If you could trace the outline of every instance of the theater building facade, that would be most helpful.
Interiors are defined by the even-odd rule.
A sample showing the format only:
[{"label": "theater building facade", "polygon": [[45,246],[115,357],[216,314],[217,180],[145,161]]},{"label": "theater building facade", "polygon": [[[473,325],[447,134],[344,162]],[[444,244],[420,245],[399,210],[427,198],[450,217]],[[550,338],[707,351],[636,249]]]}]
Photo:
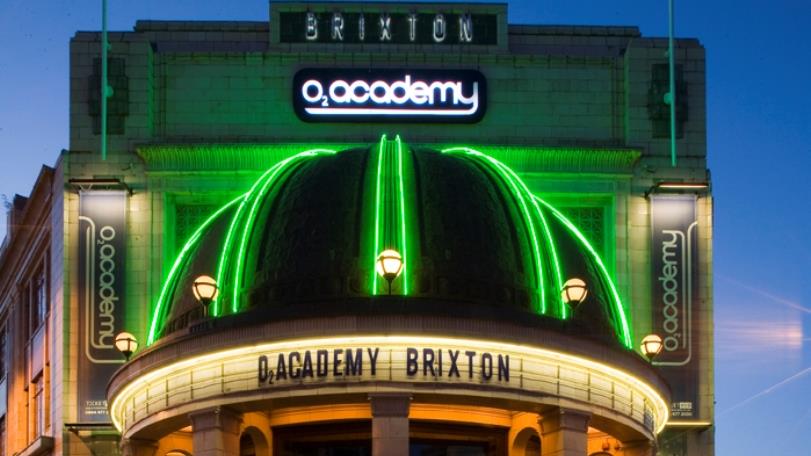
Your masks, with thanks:
[{"label": "theater building facade", "polygon": [[[70,43],[70,143],[53,168],[44,168],[29,198],[16,197],[9,213],[9,234],[0,253],[1,437],[3,455],[387,455],[713,455],[712,260],[712,204],[706,160],[705,51],[696,39],[677,39],[675,45],[675,115],[671,126],[667,39],[643,37],[636,27],[508,25],[506,4],[318,3],[272,2],[267,22],[137,22],[133,31],[110,33],[106,157],[101,154],[100,32],[78,32]],[[653,333],[662,339],[663,350],[651,360],[643,356],[642,339]],[[124,331],[139,345],[130,356],[114,343]]]}]

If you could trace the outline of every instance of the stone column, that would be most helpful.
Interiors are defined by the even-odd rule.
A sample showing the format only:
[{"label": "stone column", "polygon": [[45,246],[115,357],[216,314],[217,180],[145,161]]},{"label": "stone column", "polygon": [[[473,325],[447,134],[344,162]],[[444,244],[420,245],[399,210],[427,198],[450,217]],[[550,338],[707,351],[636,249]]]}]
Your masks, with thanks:
[{"label": "stone column", "polygon": [[541,434],[541,456],[586,456],[588,452],[588,423],[590,419],[590,415],[586,413],[564,409],[560,409],[543,415],[540,420]]},{"label": "stone column", "polygon": [[189,415],[192,423],[192,441],[195,456],[239,456],[240,449],[239,444],[242,419],[241,414],[223,407],[215,407],[210,409],[194,412]]},{"label": "stone column", "polygon": [[408,417],[411,399],[409,394],[391,393],[377,393],[368,395],[371,403],[372,425],[372,456],[409,456],[409,422]]},{"label": "stone column", "polygon": [[622,442],[623,456],[656,456],[656,449],[652,442],[648,440],[638,440],[634,441]]},{"label": "stone column", "polygon": [[124,456],[154,456],[156,451],[158,448],[158,442],[153,440],[141,439],[125,439],[121,441],[121,454]]}]

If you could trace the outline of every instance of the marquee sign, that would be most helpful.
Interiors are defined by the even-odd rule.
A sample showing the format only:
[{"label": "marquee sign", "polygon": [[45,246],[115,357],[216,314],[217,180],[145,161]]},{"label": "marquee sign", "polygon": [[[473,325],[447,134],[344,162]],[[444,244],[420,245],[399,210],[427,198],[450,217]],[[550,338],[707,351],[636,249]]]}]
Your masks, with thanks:
[{"label": "marquee sign", "polygon": [[441,70],[395,69],[367,70],[353,69],[302,69],[294,76],[293,91],[294,109],[301,120],[312,122],[432,122],[471,123],[479,121],[484,115],[486,107],[486,80],[480,72],[473,70]]},{"label": "marquee sign", "polygon": [[668,408],[660,392],[645,381],[607,364],[553,350],[485,340],[421,336],[350,336],[282,341],[246,345],[175,360],[151,369],[142,370],[129,382],[111,391],[111,413],[115,426],[126,434],[128,429],[153,417],[164,419],[176,409],[188,413],[188,403],[222,396],[239,397],[241,401],[260,400],[276,397],[311,397],[320,391],[364,394],[384,388],[404,389],[429,387],[438,394],[483,395],[490,398],[537,400],[554,397],[583,402],[611,414],[620,414],[652,432],[659,432],[667,421]]},{"label": "marquee sign", "polygon": [[114,346],[114,336],[124,329],[124,310],[123,301],[125,293],[126,215],[127,193],[123,191],[93,191],[80,193],[79,210],[78,282],[79,300],[79,346],[78,393],[79,417],[81,422],[109,422],[105,392],[107,383],[112,375],[125,360]]},{"label": "marquee sign", "polygon": [[[271,355],[259,355],[258,360],[258,384],[263,385],[272,385],[276,382],[303,380],[307,378],[313,378],[363,376],[365,370],[368,377],[377,377],[380,347],[354,347],[283,352]],[[483,381],[510,384],[510,355],[459,349],[426,348],[406,347],[405,352],[405,372],[407,377],[418,376],[436,378],[461,379],[464,375],[469,379],[478,378]]]},{"label": "marquee sign", "polygon": [[672,418],[694,418],[697,412],[698,363],[695,358],[698,323],[696,306],[698,302],[698,278],[696,196],[692,195],[653,195],[651,201],[653,301],[654,332],[662,337],[664,345],[663,350],[654,363],[660,367],[663,374],[671,382],[673,395]]}]

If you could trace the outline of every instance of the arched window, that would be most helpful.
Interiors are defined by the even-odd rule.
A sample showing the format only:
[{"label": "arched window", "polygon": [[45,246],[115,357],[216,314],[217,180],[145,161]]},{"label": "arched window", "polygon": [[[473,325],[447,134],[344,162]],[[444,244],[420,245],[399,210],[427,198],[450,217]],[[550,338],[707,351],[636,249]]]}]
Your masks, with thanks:
[{"label": "arched window", "polygon": [[525,450],[525,456],[541,456],[541,443],[540,439],[537,435],[533,435],[528,438],[526,443]]},{"label": "arched window", "polygon": [[254,442],[251,436],[247,433],[243,433],[240,438],[239,449],[240,447],[239,456],[256,456],[256,450]]}]

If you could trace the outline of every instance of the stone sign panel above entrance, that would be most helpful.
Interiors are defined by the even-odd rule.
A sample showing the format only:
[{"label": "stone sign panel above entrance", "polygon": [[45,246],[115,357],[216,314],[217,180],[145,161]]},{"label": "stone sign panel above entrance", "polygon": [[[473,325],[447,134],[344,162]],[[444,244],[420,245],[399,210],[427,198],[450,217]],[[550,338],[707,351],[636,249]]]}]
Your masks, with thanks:
[{"label": "stone sign panel above entrance", "polygon": [[271,7],[271,21],[279,26],[271,29],[273,44],[425,45],[474,47],[503,45],[506,29],[506,6],[502,4],[463,5],[418,3],[412,4],[393,4],[389,3],[371,4],[341,3],[282,3],[272,2]]}]

